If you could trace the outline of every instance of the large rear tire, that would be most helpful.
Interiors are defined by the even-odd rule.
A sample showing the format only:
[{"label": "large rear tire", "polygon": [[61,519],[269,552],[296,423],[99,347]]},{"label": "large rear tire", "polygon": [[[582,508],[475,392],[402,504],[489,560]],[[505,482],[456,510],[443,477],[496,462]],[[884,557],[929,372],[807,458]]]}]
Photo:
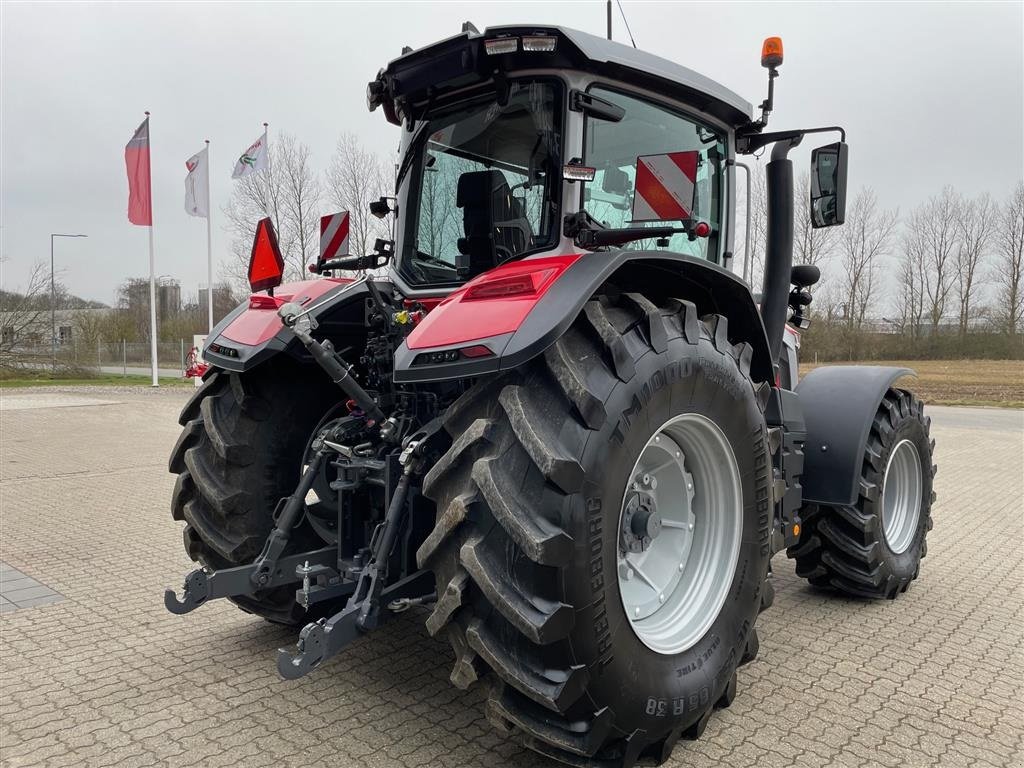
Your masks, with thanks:
[{"label": "large rear tire", "polygon": [[[308,370],[285,360],[272,362],[246,373],[214,371],[185,406],[178,421],[185,427],[171,454],[168,471],[178,475],[172,498],[172,518],[186,522],[183,534],[185,549],[190,558],[213,570],[251,563],[260,551],[273,525],[273,513],[279,500],[293,492],[300,473],[304,449],[316,424],[338,399],[338,392],[318,370]],[[308,619],[305,610],[294,601],[294,587],[286,586],[232,599],[240,608],[279,623],[298,624]],[[323,546],[305,523],[293,532],[291,548]]]},{"label": "large rear tire", "polygon": [[796,573],[816,586],[859,597],[895,599],[919,576],[920,562],[927,552],[926,535],[932,527],[931,506],[934,500],[933,479],[936,469],[932,462],[934,441],[930,436],[930,418],[925,415],[922,403],[908,391],[890,388],[883,399],[873,420],[863,460],[856,504],[845,506],[808,505],[800,512],[804,524],[798,543],[787,551],[788,557],[796,559]]},{"label": "large rear tire", "polygon": [[[435,572],[440,597],[426,624],[431,634],[447,633],[457,657],[451,680],[461,688],[486,675],[493,681],[487,708],[490,721],[537,751],[570,764],[628,766],[644,755],[664,762],[679,737],[697,738],[717,706],[728,706],[736,692],[736,668],[756,655],[758,644],[754,621],[765,600],[770,530],[770,461],[763,410],[768,385],[755,386],[749,376],[750,346],[730,343],[725,317],[699,317],[693,304],[675,301],[659,307],[638,294],[590,301],[574,326],[543,356],[510,373],[476,384],[445,415],[452,446],[427,474],[423,490],[437,505],[437,525],[418,550],[418,562]],[[689,636],[658,620],[657,602],[642,609],[647,633],[630,617],[642,601],[620,589],[618,567],[626,545],[622,530],[624,509],[637,510],[630,495],[658,434],[687,443],[683,424],[693,427],[734,461],[734,508],[713,512],[715,492],[700,486],[698,443],[686,457],[684,474],[698,485],[693,509],[698,532],[722,511],[740,524],[730,549],[721,593],[694,622]],[[709,587],[699,572],[672,588],[695,594]],[[684,616],[687,595],[675,601],[667,588],[665,603]],[[669,520],[672,498],[656,501]],[[658,525],[635,528],[658,537]]]}]

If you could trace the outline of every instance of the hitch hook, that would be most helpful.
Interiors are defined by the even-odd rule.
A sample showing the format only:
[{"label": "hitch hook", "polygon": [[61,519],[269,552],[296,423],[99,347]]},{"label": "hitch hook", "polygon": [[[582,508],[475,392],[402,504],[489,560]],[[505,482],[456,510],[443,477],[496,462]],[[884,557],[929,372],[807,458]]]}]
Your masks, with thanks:
[{"label": "hitch hook", "polygon": [[319,622],[307,624],[300,633],[294,652],[287,648],[279,648],[277,654],[277,667],[282,678],[293,680],[303,677],[320,664],[325,658],[326,639],[323,622]]},{"label": "hitch hook", "polygon": [[179,601],[174,590],[169,588],[165,589],[164,602],[168,611],[178,615],[182,615],[192,611],[201,606],[210,597],[208,577],[204,570],[198,569],[188,574],[184,581],[182,599]]}]

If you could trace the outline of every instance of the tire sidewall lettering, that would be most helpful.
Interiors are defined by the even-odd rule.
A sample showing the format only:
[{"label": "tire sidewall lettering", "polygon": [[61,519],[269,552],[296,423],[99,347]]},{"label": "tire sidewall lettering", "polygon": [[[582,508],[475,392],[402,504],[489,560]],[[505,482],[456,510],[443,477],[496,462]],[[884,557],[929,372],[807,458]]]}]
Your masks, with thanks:
[{"label": "tire sidewall lettering", "polygon": [[[636,373],[629,382],[619,382],[605,401],[611,423],[590,437],[582,460],[586,472],[581,519],[571,534],[587,543],[575,551],[585,558],[586,583],[564,583],[566,603],[588,607],[579,611],[572,641],[578,663],[587,663],[592,672],[591,694],[614,709],[623,727],[655,728],[699,718],[729,681],[756,618],[761,587],[767,566],[770,525],[770,466],[763,420],[750,384],[731,359],[717,352],[705,338],[695,347],[675,338],[664,353],[649,351],[636,360]],[[721,613],[705,636],[688,650],[674,656],[661,655],[646,647],[633,632],[621,603],[616,572],[617,533],[624,483],[642,448],[654,430],[671,417],[684,412],[702,413],[719,425],[732,445],[743,481],[743,528],[735,576]],[[621,686],[621,680],[635,681],[627,690]]]}]

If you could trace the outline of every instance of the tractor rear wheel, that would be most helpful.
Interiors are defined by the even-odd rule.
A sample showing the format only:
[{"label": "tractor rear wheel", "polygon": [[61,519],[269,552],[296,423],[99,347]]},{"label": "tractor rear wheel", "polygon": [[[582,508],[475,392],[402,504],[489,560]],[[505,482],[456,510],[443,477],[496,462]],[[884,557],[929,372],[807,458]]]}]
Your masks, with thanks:
[{"label": "tractor rear wheel", "polygon": [[936,468],[931,461],[935,441],[930,438],[930,418],[924,414],[922,403],[906,390],[890,389],[882,401],[873,421],[864,455],[857,502],[848,506],[807,505],[802,511],[803,526],[798,543],[787,551],[788,557],[796,559],[796,571],[813,585],[860,597],[893,599],[906,590],[919,573],[920,562],[927,552],[926,535],[932,527],[931,506],[935,496],[932,487]]},{"label": "tractor rear wheel", "polygon": [[[308,370],[286,360],[273,361],[244,374],[218,370],[209,375],[184,408],[178,420],[185,427],[169,458],[169,471],[178,475],[172,498],[172,518],[186,522],[183,534],[185,549],[190,558],[213,570],[251,563],[259,553],[273,525],[273,514],[279,499],[292,493],[300,475],[304,450],[317,423],[338,399],[338,391],[318,370]],[[279,623],[298,624],[310,618],[294,598],[294,587],[286,586],[232,599],[241,609]],[[293,532],[291,547],[311,549],[323,545],[305,523]]]},{"label": "tractor rear wheel", "polygon": [[493,683],[487,707],[490,721],[535,750],[573,765],[629,766],[643,756],[666,761],[677,739],[699,737],[716,706],[729,706],[736,692],[736,668],[756,654],[758,643],[754,622],[765,601],[770,529],[770,461],[762,406],[768,385],[755,386],[749,375],[751,347],[730,342],[726,318],[712,315],[699,318],[693,303],[674,301],[657,306],[637,293],[590,301],[572,327],[541,358],[471,388],[445,415],[452,446],[425,476],[424,491],[438,505],[436,526],[417,552],[418,562],[435,573],[439,599],[426,624],[430,634],[447,634],[457,655],[451,681],[462,688],[485,676]]}]

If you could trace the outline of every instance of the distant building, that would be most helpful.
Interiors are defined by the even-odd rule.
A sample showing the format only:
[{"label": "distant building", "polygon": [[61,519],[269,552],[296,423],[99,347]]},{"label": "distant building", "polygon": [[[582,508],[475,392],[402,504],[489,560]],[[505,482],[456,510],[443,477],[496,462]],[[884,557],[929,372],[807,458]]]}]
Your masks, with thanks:
[{"label": "distant building", "polygon": [[158,317],[165,318],[178,313],[181,309],[181,289],[178,281],[165,278],[161,278],[161,282],[157,286],[157,299]]},{"label": "distant building", "polygon": [[[140,314],[148,313],[149,307],[150,286],[148,278],[132,278],[122,285],[119,290],[121,306],[134,314]],[[181,290],[179,280],[167,277],[161,277],[157,279],[156,291],[158,316],[162,318],[168,317],[179,313],[181,309]]]},{"label": "distant building", "polygon": [[[213,315],[216,317],[221,317],[228,313],[238,303],[231,294],[231,290],[224,286],[213,288]],[[206,312],[206,307],[207,297],[210,292],[207,288],[199,288],[199,308]]]},{"label": "distant building", "polygon": [[57,309],[51,321],[50,312],[45,310],[26,312],[0,312],[0,346],[6,349],[50,345],[52,331],[58,345],[74,345],[79,329],[79,318],[103,317],[112,311],[108,308],[81,308],[79,309]]}]

